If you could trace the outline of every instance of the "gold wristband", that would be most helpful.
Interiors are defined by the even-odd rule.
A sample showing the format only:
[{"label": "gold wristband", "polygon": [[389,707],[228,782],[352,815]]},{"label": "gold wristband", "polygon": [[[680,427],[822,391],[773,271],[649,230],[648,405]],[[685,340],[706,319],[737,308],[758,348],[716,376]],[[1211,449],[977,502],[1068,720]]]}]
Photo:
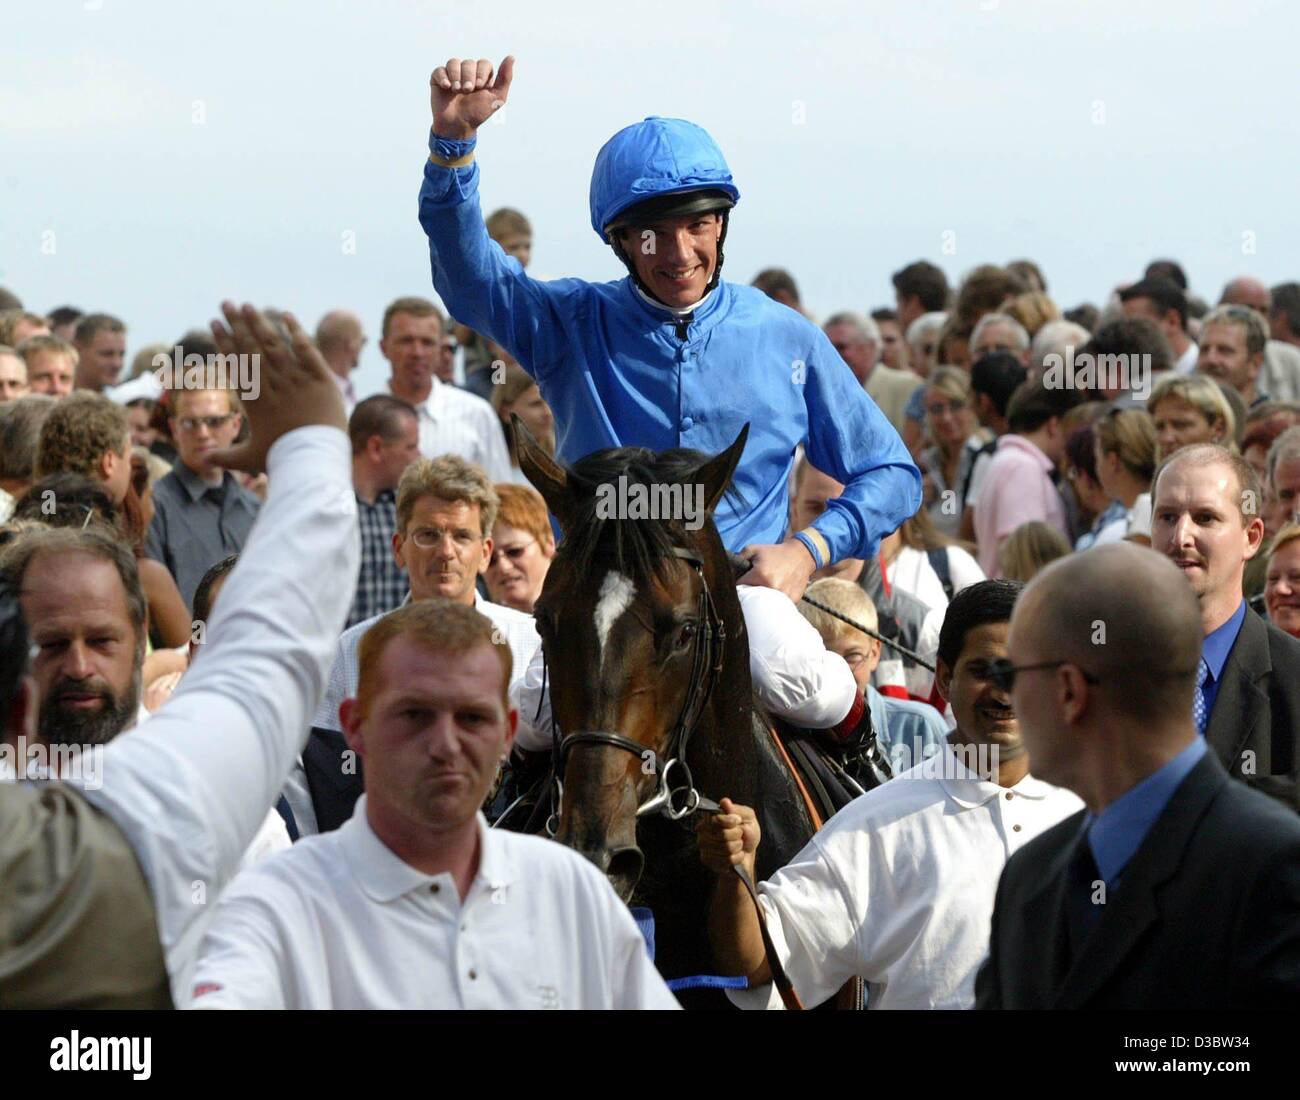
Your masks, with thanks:
[{"label": "gold wristband", "polygon": [[433,163],[445,168],[454,169],[467,166],[474,160],[474,152],[470,151],[460,157],[450,160],[443,159],[431,153],[428,159]]},{"label": "gold wristband", "polygon": [[799,533],[807,537],[816,546],[821,557],[823,566],[829,565],[831,561],[831,555],[829,545],[824,536],[812,526],[805,528]]}]

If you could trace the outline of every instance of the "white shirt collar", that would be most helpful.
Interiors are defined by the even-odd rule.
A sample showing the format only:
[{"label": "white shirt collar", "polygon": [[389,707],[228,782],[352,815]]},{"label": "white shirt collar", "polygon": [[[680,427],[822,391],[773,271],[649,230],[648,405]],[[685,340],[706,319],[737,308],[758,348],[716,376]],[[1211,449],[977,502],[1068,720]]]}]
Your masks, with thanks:
[{"label": "white shirt collar", "polygon": [[[424,400],[413,404],[417,411],[425,413],[432,419],[437,419],[437,410],[439,405],[440,390],[446,385],[435,375],[431,375],[431,390]],[[407,400],[396,393],[392,385],[392,377],[386,383],[389,392],[392,396],[397,397],[401,400]]]},{"label": "white shirt collar", "polygon": [[671,307],[646,294],[634,280],[632,285],[635,292],[649,305],[661,311],[666,312],[678,317],[687,316],[703,306],[717,289],[712,290],[707,293],[695,304],[685,307]]},{"label": "white shirt collar", "polygon": [[948,742],[940,759],[945,762],[939,780],[946,794],[964,810],[981,806],[1009,791],[1023,797],[1038,801],[1045,799],[1052,789],[1049,785],[1028,774],[1011,788],[1005,788],[994,782],[980,777],[977,773],[966,767],[965,762],[955,752],[952,743]]},{"label": "white shirt collar", "polygon": [[339,375],[331,369],[330,373],[341,393],[349,399],[353,399],[355,391],[352,383],[350,379]]},{"label": "white shirt collar", "polygon": [[[378,903],[388,903],[416,890],[426,890],[450,875],[429,875],[411,866],[395,854],[373,831],[366,813],[366,797],[365,793],[358,799],[352,818],[339,830],[339,842],[346,854],[349,865],[366,894]],[[476,820],[480,845],[479,868],[469,893],[474,893],[481,885],[492,891],[515,880],[517,870],[508,850],[496,840],[482,813],[477,813]]]}]

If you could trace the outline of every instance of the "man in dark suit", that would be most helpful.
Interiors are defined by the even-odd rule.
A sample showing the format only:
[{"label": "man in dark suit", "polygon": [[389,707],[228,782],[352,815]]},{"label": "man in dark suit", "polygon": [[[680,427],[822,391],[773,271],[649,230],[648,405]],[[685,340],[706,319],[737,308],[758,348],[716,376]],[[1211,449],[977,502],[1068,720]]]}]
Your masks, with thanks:
[{"label": "man in dark suit", "polygon": [[1230,774],[1296,808],[1300,803],[1300,642],[1262,620],[1243,600],[1242,577],[1247,564],[1259,552],[1264,535],[1261,488],[1255,471],[1239,456],[1219,446],[1206,444],[1178,450],[1157,472],[1153,485],[1152,546],[1179,566],[1197,598],[1204,641],[1193,708],[1197,726]]},{"label": "man in dark suit", "polygon": [[364,792],[364,776],[360,759],[349,750],[343,734],[335,730],[313,727],[302,754],[302,766],[315,820],[314,834],[328,832],[340,827],[351,817],[357,801]]},{"label": "man in dark suit", "polygon": [[976,978],[976,1004],[983,1008],[1300,1008],[1300,819],[1275,801],[1232,780],[1197,730],[1192,709],[1202,640],[1198,602],[1173,565],[1133,544],[1111,544],[1060,560],[1027,587],[1013,615],[1008,643],[1010,664],[990,671],[1009,685],[1035,775],[1078,793],[1088,808],[1035,838],[1010,859],[1000,880],[992,922],[990,956]]}]

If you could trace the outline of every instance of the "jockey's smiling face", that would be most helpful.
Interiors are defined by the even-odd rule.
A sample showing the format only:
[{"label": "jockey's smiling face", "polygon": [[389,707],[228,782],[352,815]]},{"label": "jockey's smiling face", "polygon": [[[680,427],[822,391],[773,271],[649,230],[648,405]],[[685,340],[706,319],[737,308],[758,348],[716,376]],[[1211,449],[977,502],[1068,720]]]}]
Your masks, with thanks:
[{"label": "jockey's smiling face", "polygon": [[660,302],[672,307],[681,308],[692,306],[701,299],[717,267],[718,246],[724,224],[718,213],[704,213],[657,220],[644,226],[635,226],[624,231],[623,245],[642,282]]}]

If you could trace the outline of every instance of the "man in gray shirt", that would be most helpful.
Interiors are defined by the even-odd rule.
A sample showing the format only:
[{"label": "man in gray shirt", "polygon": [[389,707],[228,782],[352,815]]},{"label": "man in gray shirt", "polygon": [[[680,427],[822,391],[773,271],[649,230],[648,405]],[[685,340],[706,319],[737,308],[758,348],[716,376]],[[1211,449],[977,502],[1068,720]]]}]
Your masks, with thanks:
[{"label": "man in gray shirt", "polygon": [[145,553],[164,564],[172,574],[186,606],[192,606],[195,590],[209,566],[243,549],[261,502],[241,485],[233,475],[212,464],[208,456],[233,444],[240,431],[241,417],[228,390],[176,391],[172,391],[172,416],[170,422],[179,457],[171,473],[159,480],[154,489],[155,513],[146,538]]}]

